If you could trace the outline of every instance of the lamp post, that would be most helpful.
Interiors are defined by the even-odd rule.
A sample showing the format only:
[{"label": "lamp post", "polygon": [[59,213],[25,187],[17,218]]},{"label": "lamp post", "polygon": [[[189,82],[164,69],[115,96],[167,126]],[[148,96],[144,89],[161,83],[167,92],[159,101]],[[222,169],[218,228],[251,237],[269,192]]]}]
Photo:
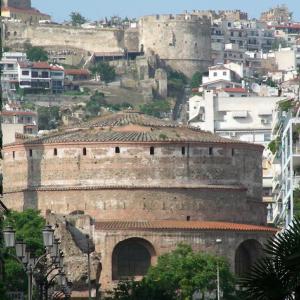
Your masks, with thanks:
[{"label": "lamp post", "polygon": [[87,243],[87,247],[88,263],[88,286],[89,296],[89,300],[93,299],[91,297],[91,285],[90,270],[90,248],[89,235],[86,235]]},{"label": "lamp post", "polygon": [[50,267],[54,266],[45,278],[47,281],[47,276],[56,269],[62,270],[63,264],[63,256],[59,248],[59,241],[56,239],[54,239],[54,231],[50,225],[48,225],[42,230],[43,238],[43,243],[46,249],[46,253],[41,256],[37,258],[32,258],[30,252],[26,248],[26,244],[21,240],[16,240],[16,233],[14,229],[10,226],[6,227],[3,231],[4,241],[6,248],[15,248],[16,255],[10,255],[21,264],[28,277],[28,300],[32,300],[33,274],[38,265],[42,259],[46,257],[47,253],[51,257],[52,263]]},{"label": "lamp post", "polygon": [[[217,300],[220,300],[220,276],[219,263],[217,260]],[[218,238],[217,240],[216,238],[216,242],[218,245],[222,243],[222,239]]]}]

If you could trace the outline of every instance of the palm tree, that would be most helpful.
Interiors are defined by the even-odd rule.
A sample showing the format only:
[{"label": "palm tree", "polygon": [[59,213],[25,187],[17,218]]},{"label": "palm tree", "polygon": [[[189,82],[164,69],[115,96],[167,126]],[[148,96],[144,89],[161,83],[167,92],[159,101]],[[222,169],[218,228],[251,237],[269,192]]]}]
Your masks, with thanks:
[{"label": "palm tree", "polygon": [[249,274],[245,275],[240,281],[240,284],[246,299],[265,300],[300,300],[300,219],[295,219],[290,227],[284,231],[278,234],[271,240],[267,244],[264,249],[266,257],[257,262],[251,270]]}]

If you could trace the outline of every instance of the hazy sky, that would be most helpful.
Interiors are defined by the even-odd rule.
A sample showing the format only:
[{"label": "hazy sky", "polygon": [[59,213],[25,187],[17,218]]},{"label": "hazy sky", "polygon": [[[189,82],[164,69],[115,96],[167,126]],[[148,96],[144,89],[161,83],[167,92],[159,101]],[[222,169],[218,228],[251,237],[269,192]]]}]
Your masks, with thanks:
[{"label": "hazy sky", "polygon": [[59,21],[68,20],[71,11],[80,11],[82,15],[91,20],[97,20],[107,16],[117,15],[120,16],[138,17],[144,15],[162,13],[180,13],[186,10],[190,11],[194,9],[240,9],[249,13],[250,17],[258,17],[261,11],[263,11],[278,4],[286,4],[290,10],[294,12],[294,18],[300,21],[300,0],[32,0],[32,5],[43,12],[50,14],[54,20]]}]

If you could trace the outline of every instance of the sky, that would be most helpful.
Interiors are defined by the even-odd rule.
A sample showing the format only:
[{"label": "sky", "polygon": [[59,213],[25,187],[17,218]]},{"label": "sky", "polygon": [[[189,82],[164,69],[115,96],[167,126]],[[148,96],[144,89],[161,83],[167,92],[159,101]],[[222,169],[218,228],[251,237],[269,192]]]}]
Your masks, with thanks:
[{"label": "sky", "polygon": [[139,17],[145,15],[168,13],[181,13],[186,10],[191,11],[194,9],[211,9],[215,10],[230,9],[239,9],[248,12],[250,17],[259,17],[260,13],[276,5],[282,4],[286,4],[290,10],[294,12],[294,19],[300,21],[300,0],[32,0],[32,6],[43,12],[50,14],[54,21],[60,22],[64,20],[68,20],[69,16],[72,11],[79,11],[85,17],[90,20],[98,20],[104,17],[109,17],[115,15],[123,17]]}]

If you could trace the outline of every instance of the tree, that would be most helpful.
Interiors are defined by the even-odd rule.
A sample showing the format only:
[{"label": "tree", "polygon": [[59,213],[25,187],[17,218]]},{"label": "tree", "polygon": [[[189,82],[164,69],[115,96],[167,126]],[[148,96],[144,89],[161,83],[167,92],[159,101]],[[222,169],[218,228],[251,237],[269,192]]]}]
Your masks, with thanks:
[{"label": "tree", "polygon": [[91,73],[95,76],[100,76],[101,81],[103,81],[106,83],[112,82],[115,79],[116,75],[115,68],[109,65],[108,63],[104,62],[99,62],[91,67],[90,69]]},{"label": "tree", "polygon": [[173,251],[158,258],[158,262],[156,266],[150,268],[147,274],[142,281],[138,283],[134,282],[120,283],[118,287],[112,293],[112,297],[107,299],[122,300],[135,300],[139,299],[156,300],[164,299],[167,300],[177,299],[186,300],[191,300],[195,292],[199,292],[202,296],[202,299],[208,299],[209,295],[216,295],[217,285],[216,281],[217,273],[217,265],[219,266],[220,274],[220,285],[223,292],[223,299],[242,299],[236,297],[235,286],[235,281],[233,276],[230,272],[228,263],[222,258],[201,252],[193,252],[190,246],[182,244]]},{"label": "tree", "polygon": [[240,280],[240,283],[245,295],[246,299],[269,300],[276,300],[291,299],[300,300],[300,219],[295,219],[290,227],[277,235],[266,245],[264,250],[268,257],[266,257],[255,264],[250,273]]},{"label": "tree", "polygon": [[29,47],[26,52],[27,58],[31,61],[48,61],[48,55],[46,51],[41,47]]},{"label": "tree", "polygon": [[194,74],[192,77],[190,85],[191,85],[191,88],[197,88],[202,84],[202,80],[203,74],[199,71],[195,73]]},{"label": "tree", "polygon": [[70,16],[71,20],[73,26],[79,26],[87,22],[87,19],[84,17],[78,12],[71,12]]},{"label": "tree", "polygon": [[37,109],[38,115],[38,124],[39,130],[49,130],[57,128],[61,118],[59,111],[60,111],[58,106],[52,106],[50,107],[38,107],[38,111]]},{"label": "tree", "polygon": [[[43,254],[44,250],[42,238],[42,230],[45,224],[45,220],[40,216],[38,211],[30,209],[22,212],[8,212],[5,219],[4,226],[11,225],[16,231],[16,240],[22,239],[26,244],[34,256],[39,256]],[[5,255],[4,257],[5,267],[4,286],[11,291],[25,291],[27,287],[27,277],[21,265],[9,256]]]},{"label": "tree", "polygon": [[97,91],[95,91],[95,92],[90,98],[86,105],[86,111],[88,114],[89,115],[93,117],[98,115],[102,107],[107,105],[107,103],[105,99],[104,94]]}]

